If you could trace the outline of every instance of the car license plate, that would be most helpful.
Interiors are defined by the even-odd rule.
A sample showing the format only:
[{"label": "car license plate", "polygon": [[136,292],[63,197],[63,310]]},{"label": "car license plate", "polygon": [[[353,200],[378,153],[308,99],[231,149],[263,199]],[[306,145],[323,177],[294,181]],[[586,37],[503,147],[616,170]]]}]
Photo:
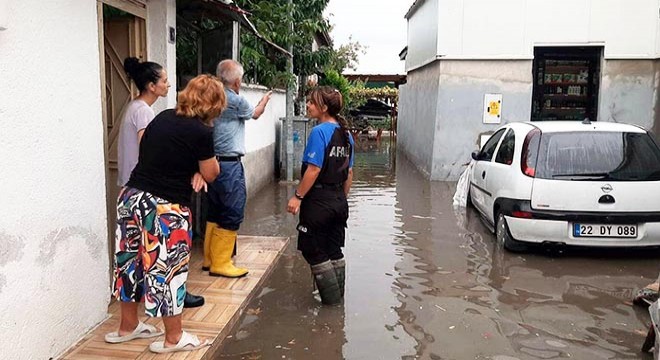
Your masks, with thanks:
[{"label": "car license plate", "polygon": [[636,238],[638,234],[637,225],[616,225],[594,224],[585,224],[573,223],[573,237],[597,237],[620,238]]}]

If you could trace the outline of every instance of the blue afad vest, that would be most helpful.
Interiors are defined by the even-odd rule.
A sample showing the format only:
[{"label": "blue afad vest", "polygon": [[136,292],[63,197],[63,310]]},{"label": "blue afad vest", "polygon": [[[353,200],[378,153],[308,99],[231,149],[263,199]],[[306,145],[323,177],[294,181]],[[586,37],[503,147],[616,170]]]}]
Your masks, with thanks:
[{"label": "blue afad vest", "polygon": [[[332,186],[341,186],[346,180],[348,176],[351,152],[350,143],[347,132],[342,130],[341,127],[337,127],[325,149],[325,154],[321,171],[315,183],[316,184]],[[301,171],[303,177],[307,167],[307,163],[303,163]]]}]

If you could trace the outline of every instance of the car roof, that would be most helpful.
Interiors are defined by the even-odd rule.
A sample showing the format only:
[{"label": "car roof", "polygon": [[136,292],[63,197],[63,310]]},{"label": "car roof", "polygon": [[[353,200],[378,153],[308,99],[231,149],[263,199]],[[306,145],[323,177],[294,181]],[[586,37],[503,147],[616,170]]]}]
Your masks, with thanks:
[{"label": "car roof", "polygon": [[538,128],[544,133],[561,132],[589,131],[614,132],[647,133],[643,128],[633,125],[620,123],[606,122],[593,122],[586,124],[580,121],[536,121],[525,123]]}]

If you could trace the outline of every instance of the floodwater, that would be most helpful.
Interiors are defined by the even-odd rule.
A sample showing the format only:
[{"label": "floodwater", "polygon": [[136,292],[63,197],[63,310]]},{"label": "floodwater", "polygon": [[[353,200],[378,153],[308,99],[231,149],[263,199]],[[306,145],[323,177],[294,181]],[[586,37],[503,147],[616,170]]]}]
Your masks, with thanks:
[{"label": "floodwater", "polygon": [[312,295],[312,282],[309,268],[296,249],[295,217],[285,212],[286,202],[293,193],[293,187],[274,184],[250,200],[241,234],[292,237],[292,241],[259,294],[250,303],[225,344],[219,359],[482,359],[504,360],[527,359],[648,359],[653,357],[639,352],[649,323],[648,311],[631,305],[628,301],[637,289],[655,279],[660,269],[658,252],[572,250],[561,254],[541,251],[525,254],[511,254],[494,246],[494,238],[482,224],[473,209],[458,211],[451,206],[455,183],[429,182],[403,157],[395,158],[395,146],[384,140],[381,144],[371,142],[356,149],[354,185],[349,200],[351,210],[345,253],[348,264],[345,303],[334,307],[322,306]]}]

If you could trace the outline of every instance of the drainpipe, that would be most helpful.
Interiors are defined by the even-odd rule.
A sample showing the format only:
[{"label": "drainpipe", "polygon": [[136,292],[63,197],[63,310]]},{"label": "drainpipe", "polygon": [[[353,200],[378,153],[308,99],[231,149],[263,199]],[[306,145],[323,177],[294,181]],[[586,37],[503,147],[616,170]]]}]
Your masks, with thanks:
[{"label": "drainpipe", "polygon": [[[287,58],[287,70],[291,76],[291,81],[288,82],[286,94],[286,182],[293,182],[293,161],[294,157],[293,138],[294,99],[294,90],[295,92],[293,77],[293,56]],[[287,50],[293,55],[293,42],[289,39]],[[290,34],[293,34],[294,27],[292,18],[289,24]],[[293,6],[293,0],[288,0],[288,5],[291,10]]]}]

